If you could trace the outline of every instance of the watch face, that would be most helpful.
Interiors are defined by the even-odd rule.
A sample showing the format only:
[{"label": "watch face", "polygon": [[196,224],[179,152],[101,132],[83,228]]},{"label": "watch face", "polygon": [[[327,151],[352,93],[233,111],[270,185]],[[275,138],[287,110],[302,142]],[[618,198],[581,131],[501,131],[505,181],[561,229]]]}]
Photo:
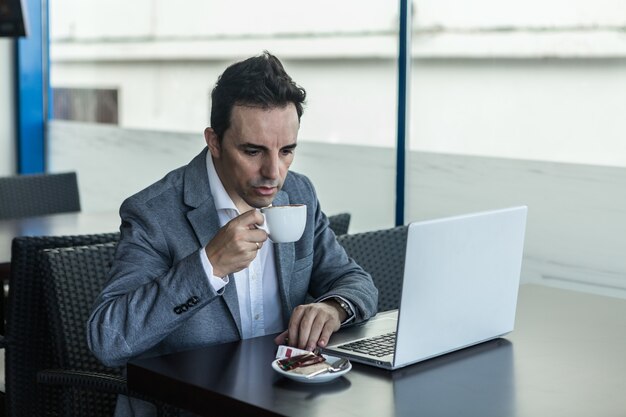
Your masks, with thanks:
[{"label": "watch face", "polygon": [[340,299],[336,299],[341,308],[350,316],[352,313],[351,309],[350,308],[346,302]]}]

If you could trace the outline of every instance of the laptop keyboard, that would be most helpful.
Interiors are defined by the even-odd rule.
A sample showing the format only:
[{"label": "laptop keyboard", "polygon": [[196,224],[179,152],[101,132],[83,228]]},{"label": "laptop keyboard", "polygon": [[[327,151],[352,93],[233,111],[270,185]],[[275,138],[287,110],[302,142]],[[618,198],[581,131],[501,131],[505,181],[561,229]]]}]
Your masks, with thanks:
[{"label": "laptop keyboard", "polygon": [[378,336],[344,344],[338,346],[338,348],[378,357],[389,355],[394,353],[396,335],[396,331]]}]

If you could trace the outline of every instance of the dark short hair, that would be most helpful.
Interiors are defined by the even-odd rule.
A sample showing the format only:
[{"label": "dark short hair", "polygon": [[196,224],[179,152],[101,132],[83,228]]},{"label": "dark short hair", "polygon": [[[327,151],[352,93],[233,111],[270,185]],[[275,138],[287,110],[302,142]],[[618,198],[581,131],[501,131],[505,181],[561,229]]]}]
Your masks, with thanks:
[{"label": "dark short hair", "polygon": [[299,121],[303,113],[306,94],[305,90],[294,82],[284,69],[283,65],[278,58],[265,50],[262,55],[249,58],[228,67],[218,79],[211,95],[212,103],[210,120],[212,128],[221,141],[225,132],[230,126],[232,108],[236,105],[252,106],[267,109],[274,107],[283,107],[291,103],[295,105]]}]

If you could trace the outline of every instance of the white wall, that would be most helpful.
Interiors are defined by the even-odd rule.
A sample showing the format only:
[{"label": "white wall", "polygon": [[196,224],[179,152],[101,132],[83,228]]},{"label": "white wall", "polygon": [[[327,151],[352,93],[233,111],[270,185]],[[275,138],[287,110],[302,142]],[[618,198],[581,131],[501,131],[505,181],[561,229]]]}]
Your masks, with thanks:
[{"label": "white wall", "polygon": [[[519,59],[515,60],[433,59],[415,59],[413,68],[412,85],[410,150],[611,166],[626,166],[626,95],[622,89],[626,84],[626,59]],[[308,90],[308,103],[300,134],[300,140],[372,146],[393,147],[395,142],[396,80],[396,61],[388,59],[331,60],[287,59],[284,64],[293,77]],[[120,89],[120,125],[129,128],[170,131],[201,132],[208,123],[210,89],[228,61],[208,60],[204,62],[126,63],[57,63],[52,74],[52,85],[116,87]]]},{"label": "white wall", "polygon": [[491,29],[514,28],[573,28],[583,26],[594,27],[626,25],[626,6],[623,0],[527,0],[523,1],[481,0],[474,0],[470,2],[462,0],[414,0],[416,11],[416,23],[422,27],[474,28]]},{"label": "white wall", "polygon": [[14,76],[14,72],[13,39],[0,38],[0,176],[5,176],[14,175],[16,171],[15,138],[15,102],[14,89],[15,85]]},{"label": "white wall", "polygon": [[520,205],[529,206],[522,277],[525,281],[566,288],[586,291],[626,298],[626,194],[620,191],[626,188],[626,168],[556,163],[552,162],[413,152],[409,156],[410,163],[407,173],[407,217],[412,220],[426,219]]},{"label": "white wall", "polygon": [[[153,62],[111,63],[100,63],[96,67],[89,63],[56,63],[51,74],[52,86],[119,88],[120,113],[119,124],[124,128],[191,132],[202,132],[209,123],[210,93],[218,76],[230,62],[219,60],[208,60],[203,62],[177,62],[157,63]],[[396,92],[396,80],[395,63],[391,60],[379,60],[369,59],[359,61],[333,60],[314,61],[310,60],[285,60],[284,64],[293,78],[307,89],[307,103],[299,137],[301,140],[326,141],[332,143],[357,144],[393,147],[395,142]]]},{"label": "white wall", "polygon": [[[48,126],[50,162],[49,167],[51,172],[77,171],[83,212],[116,211],[124,199],[158,180],[171,170],[188,163],[205,145],[201,130],[195,133],[163,132],[124,129],[103,125],[58,121],[52,121]],[[330,214],[349,210],[353,214],[352,231],[360,231],[392,227],[394,220],[394,203],[395,155],[393,149],[356,147],[349,145],[334,145],[327,147],[323,144],[310,142],[300,142],[292,169],[310,176],[314,180],[323,209]]]},{"label": "white wall", "polygon": [[[304,1],[272,0],[261,2],[254,0],[187,0],[183,4],[166,0],[136,0],[130,3],[120,0],[104,2],[97,0],[56,0],[51,6],[51,22],[54,38],[58,40],[78,38],[89,39],[154,38],[239,37],[243,35],[369,33],[391,32],[397,30],[399,2],[384,0],[343,0],[339,2],[331,0]],[[626,6],[622,0],[540,0],[514,1],[490,0],[413,0],[414,28],[418,30],[500,30],[601,28],[625,26],[626,22]],[[124,19],[119,18],[119,10],[124,10]]]},{"label": "white wall", "polygon": [[[529,206],[529,212],[522,277],[526,281],[626,298],[626,193],[626,168],[619,168],[418,152],[410,152],[407,174],[407,222],[524,204]],[[51,122],[50,127],[52,171],[78,171],[81,199],[85,211],[117,210],[124,198],[160,178],[168,171],[186,163],[202,149],[204,143],[201,135],[127,130],[112,127],[64,122]],[[328,215],[346,211],[352,214],[350,233],[392,227],[395,197],[393,150],[382,148],[307,142],[299,145],[293,169],[308,175],[315,184],[322,207]]]},{"label": "white wall", "polygon": [[411,112],[411,149],[423,151],[597,165],[626,167],[626,93],[626,59],[510,60],[417,60],[413,70]]},{"label": "white wall", "polygon": [[[272,0],[261,2],[254,0],[234,0],[226,2],[221,0],[187,0],[183,2],[175,2],[168,0],[135,0],[131,2],[116,0],[104,2],[97,0],[55,0],[51,5],[51,26],[55,40],[84,39],[97,40],[102,38],[117,39],[140,38],[191,38],[215,36],[224,37],[239,37],[243,35],[294,34],[388,31],[396,26],[398,4],[387,0],[369,0],[365,6],[361,0],[343,0],[339,2],[332,0],[302,1],[295,3],[290,0]],[[120,18],[121,9],[124,15]]]}]

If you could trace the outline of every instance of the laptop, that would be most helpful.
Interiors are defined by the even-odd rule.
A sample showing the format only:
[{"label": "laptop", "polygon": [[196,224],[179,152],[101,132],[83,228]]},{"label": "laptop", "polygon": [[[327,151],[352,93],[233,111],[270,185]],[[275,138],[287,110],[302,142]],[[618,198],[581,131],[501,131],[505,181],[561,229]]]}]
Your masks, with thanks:
[{"label": "laptop", "polygon": [[408,226],[402,293],[399,309],[380,313],[364,323],[342,329],[334,334],[323,352],[335,356],[347,357],[353,361],[392,370],[503,336],[513,330],[520,276],[527,212],[527,207],[523,206],[412,223]]}]

